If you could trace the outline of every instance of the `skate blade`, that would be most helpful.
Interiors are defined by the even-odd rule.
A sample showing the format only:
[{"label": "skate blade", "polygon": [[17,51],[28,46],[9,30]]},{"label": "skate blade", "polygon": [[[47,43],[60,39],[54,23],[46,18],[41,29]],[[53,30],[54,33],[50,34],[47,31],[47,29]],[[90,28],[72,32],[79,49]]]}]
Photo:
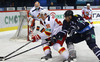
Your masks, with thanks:
[{"label": "skate blade", "polygon": [[68,61],[63,61],[66,62],[70,62]]},{"label": "skate blade", "polygon": [[77,59],[72,59],[74,60],[70,60],[70,62],[77,62]]},{"label": "skate blade", "polygon": [[41,59],[41,62],[51,62],[52,60],[53,59],[44,60],[46,59]]},{"label": "skate blade", "polygon": [[41,59],[41,62],[45,62],[46,60],[45,59]]},{"label": "skate blade", "polygon": [[77,62],[77,59],[73,59],[74,62]]}]

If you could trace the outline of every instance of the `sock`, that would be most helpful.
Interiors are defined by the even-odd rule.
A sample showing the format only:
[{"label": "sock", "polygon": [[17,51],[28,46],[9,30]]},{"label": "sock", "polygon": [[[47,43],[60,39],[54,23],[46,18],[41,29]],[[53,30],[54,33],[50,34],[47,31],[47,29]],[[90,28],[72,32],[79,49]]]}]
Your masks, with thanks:
[{"label": "sock", "polygon": [[69,58],[69,54],[67,50],[63,47],[58,51],[65,59],[68,59]]},{"label": "sock", "polygon": [[100,59],[100,47],[99,49],[96,45],[93,49],[94,54],[98,57],[99,61]]},{"label": "sock", "polygon": [[45,46],[44,48],[43,46],[43,52],[44,50],[45,55],[50,54],[50,47],[49,46]]},{"label": "sock", "polygon": [[66,60],[69,58],[69,54],[68,50],[63,47],[60,47],[62,46],[58,43],[57,43],[53,45],[53,48],[60,53],[60,55],[64,57]]}]

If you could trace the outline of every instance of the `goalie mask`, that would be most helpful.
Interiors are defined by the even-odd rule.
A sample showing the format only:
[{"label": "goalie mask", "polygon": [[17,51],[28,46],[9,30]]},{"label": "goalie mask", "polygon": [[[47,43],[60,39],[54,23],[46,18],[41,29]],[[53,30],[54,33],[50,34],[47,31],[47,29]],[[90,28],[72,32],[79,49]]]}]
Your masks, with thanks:
[{"label": "goalie mask", "polygon": [[37,0],[34,5],[36,10],[39,10],[40,6],[40,4]]}]

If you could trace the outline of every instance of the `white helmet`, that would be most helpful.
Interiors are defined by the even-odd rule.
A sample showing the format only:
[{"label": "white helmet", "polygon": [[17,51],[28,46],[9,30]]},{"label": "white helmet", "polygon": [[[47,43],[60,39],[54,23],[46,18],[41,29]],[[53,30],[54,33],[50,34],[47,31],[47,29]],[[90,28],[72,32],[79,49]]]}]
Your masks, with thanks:
[{"label": "white helmet", "polygon": [[37,0],[34,5],[36,7],[34,8],[39,8],[40,6],[40,4]]},{"label": "white helmet", "polygon": [[41,10],[40,14],[46,15],[45,14],[49,15],[49,13],[47,9],[43,9],[45,10]]},{"label": "white helmet", "polygon": [[87,6],[90,6],[90,3],[88,3]]}]

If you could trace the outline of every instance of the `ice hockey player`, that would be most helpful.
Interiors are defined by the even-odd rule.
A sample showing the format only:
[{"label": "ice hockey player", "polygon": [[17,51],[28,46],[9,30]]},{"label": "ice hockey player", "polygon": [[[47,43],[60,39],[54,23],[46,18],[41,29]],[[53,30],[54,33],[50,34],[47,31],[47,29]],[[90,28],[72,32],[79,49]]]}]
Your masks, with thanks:
[{"label": "ice hockey player", "polygon": [[[39,2],[37,1],[36,1],[33,8],[31,8],[29,12],[29,16],[28,21],[29,19],[30,30],[29,31],[33,32],[34,28],[36,28],[36,31],[39,31],[41,25],[42,25],[39,15],[40,17],[40,11],[44,9],[45,8],[41,7]],[[36,26],[35,27],[36,24],[35,23],[39,24]]]},{"label": "ice hockey player", "polygon": [[[40,38],[42,41],[42,43],[49,42],[46,40],[44,40],[52,36],[57,34],[58,32],[62,30],[62,24],[59,20],[58,22],[58,19],[52,18],[50,15],[49,17],[48,10],[45,9],[41,11],[40,14],[43,24],[45,28],[45,31],[43,33],[39,34],[36,35],[32,37],[33,41],[34,42],[38,41]],[[57,51],[67,60],[69,57],[69,55],[68,50],[63,47],[62,48],[63,43],[66,38],[66,34],[64,37],[63,35],[61,39],[57,39],[57,42],[52,42],[51,40],[51,42],[44,45],[43,46],[43,50],[45,54],[46,55],[42,57],[41,60],[43,61],[48,60],[52,58],[50,46],[54,46],[52,47]],[[49,38],[48,40],[50,40]]]},{"label": "ice hockey player", "polygon": [[[64,13],[65,19],[63,22],[62,32],[61,30],[58,34],[57,32],[57,35],[51,36],[57,38],[57,39],[61,39],[59,38],[67,34],[67,33],[71,36],[67,37],[66,42],[66,43],[70,45],[72,43],[78,43],[84,40],[85,40],[90,49],[92,50],[99,60],[100,60],[100,48],[97,46],[95,38],[95,34],[93,26],[87,22],[85,22],[83,18],[79,15],[73,15],[73,11],[72,10],[68,10]],[[74,51],[72,44],[71,46]],[[73,60],[73,58],[71,58],[69,59]],[[69,53],[70,55],[70,52]]]},{"label": "ice hockey player", "polygon": [[92,9],[90,8],[90,4],[88,2],[87,6],[84,6],[82,10],[82,16],[85,20],[86,22],[86,20],[92,24],[93,24],[92,17]]}]

